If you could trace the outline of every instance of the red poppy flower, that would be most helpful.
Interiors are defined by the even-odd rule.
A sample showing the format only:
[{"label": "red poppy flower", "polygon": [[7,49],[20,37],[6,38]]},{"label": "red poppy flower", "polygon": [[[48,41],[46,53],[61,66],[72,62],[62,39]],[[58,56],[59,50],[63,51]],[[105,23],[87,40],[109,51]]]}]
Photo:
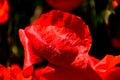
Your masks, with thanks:
[{"label": "red poppy flower", "polygon": [[93,66],[95,67],[93,67],[96,72],[104,79],[105,79],[108,74],[111,70],[112,69],[116,68],[115,67],[115,64],[116,66],[119,62],[120,64],[120,56],[107,55],[95,65]]},{"label": "red poppy flower", "polygon": [[69,11],[73,10],[78,7],[80,6],[83,1],[84,0],[46,0],[47,3],[54,8],[65,11]]},{"label": "red poppy flower", "polygon": [[32,80],[32,77],[31,76],[27,78],[26,78],[22,75],[22,71],[20,67],[16,64],[11,64],[13,65],[9,67],[5,67],[2,65],[0,65],[0,80]]},{"label": "red poppy flower", "polygon": [[6,0],[0,0],[0,24],[1,24],[5,23],[8,19],[9,15],[9,8],[8,1]]},{"label": "red poppy flower", "polygon": [[[25,51],[24,70],[27,70],[28,71],[28,67],[29,67],[29,71],[31,71],[32,73],[33,67],[32,67],[32,64],[34,64],[40,62],[42,59],[45,59],[48,60],[48,62],[50,65],[49,65],[46,67],[40,70],[41,71],[44,73],[42,74],[40,71],[41,75],[43,75],[46,74],[46,76],[42,77],[45,78],[45,80],[47,79],[47,80],[53,80],[52,77],[50,77],[50,76],[53,76],[55,78],[54,80],[60,80],[60,76],[64,78],[62,80],[78,80],[79,79],[89,80],[90,79],[91,80],[92,77],[93,77],[93,80],[95,78],[95,80],[99,80],[99,76],[94,72],[93,69],[88,65],[89,64],[89,60],[88,60],[89,57],[88,57],[88,53],[91,46],[91,42],[93,41],[91,40],[91,36],[87,25],[85,23],[80,17],[77,17],[77,16],[65,12],[62,12],[58,10],[54,10],[49,12],[48,13],[44,14],[39,19],[34,22],[31,25],[25,28],[24,30],[22,29],[19,30],[20,40],[21,40],[22,44],[24,46],[24,51]],[[63,75],[64,74],[63,72],[65,72],[65,74],[67,74],[70,75],[70,76],[67,76],[66,77]],[[29,73],[25,73],[25,75],[30,75],[30,72]],[[93,74],[90,74],[88,75],[88,72],[90,73],[90,72],[93,73]],[[78,78],[78,75],[80,76],[80,73],[81,73],[81,77]],[[87,77],[85,78],[85,75],[87,74]],[[74,76],[71,76],[71,75],[76,74]],[[71,76],[71,79],[68,78]],[[44,79],[41,79],[41,80],[44,80]],[[75,78],[76,75],[77,77]],[[82,75],[84,75],[84,77]],[[91,76],[88,76],[91,75]],[[97,78],[96,77],[97,76]]]}]

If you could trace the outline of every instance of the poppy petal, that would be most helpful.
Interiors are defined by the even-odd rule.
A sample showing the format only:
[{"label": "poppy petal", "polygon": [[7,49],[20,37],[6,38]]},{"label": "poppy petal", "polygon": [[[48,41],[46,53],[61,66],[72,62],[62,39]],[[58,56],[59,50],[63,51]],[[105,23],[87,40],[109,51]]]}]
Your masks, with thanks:
[{"label": "poppy petal", "polygon": [[[30,43],[24,31],[25,30],[20,29],[19,32],[20,39],[22,43],[22,44],[24,47],[25,54],[23,55],[25,55],[24,62],[24,70],[28,72],[29,75],[30,73],[30,72],[27,71],[32,71],[31,72],[31,75],[33,70],[32,68],[32,64],[37,63],[35,62],[40,62],[42,59],[36,55],[34,53],[32,50]],[[28,68],[28,70],[25,69]],[[30,66],[31,66],[31,67],[30,68]],[[32,70],[30,70],[30,69],[31,69]],[[26,75],[27,75],[27,74],[26,73]]]},{"label": "poppy petal", "polygon": [[102,78],[106,77],[104,76],[107,75],[107,73],[110,69],[116,67],[114,66],[120,63],[120,56],[119,55],[117,56],[110,55],[106,55],[99,63],[95,65],[94,69],[96,70],[94,71],[97,71],[98,75],[99,73]]}]

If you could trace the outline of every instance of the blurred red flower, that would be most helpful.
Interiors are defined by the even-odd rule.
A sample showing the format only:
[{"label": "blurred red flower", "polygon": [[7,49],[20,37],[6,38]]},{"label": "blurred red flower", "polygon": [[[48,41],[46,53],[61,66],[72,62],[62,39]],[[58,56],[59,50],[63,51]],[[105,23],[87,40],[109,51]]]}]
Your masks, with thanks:
[{"label": "blurred red flower", "polygon": [[32,80],[32,77],[31,76],[27,78],[24,78],[23,74],[22,76],[22,71],[20,67],[16,64],[13,64],[9,67],[4,67],[4,66],[0,64],[0,80]]},{"label": "blurred red flower", "polygon": [[120,39],[114,38],[112,40],[112,46],[117,49],[120,49]]},{"label": "blurred red flower", "polygon": [[0,0],[0,24],[1,24],[5,23],[8,19],[9,15],[9,8],[8,1],[6,0]]},{"label": "blurred red flower", "polygon": [[65,11],[69,11],[73,10],[78,7],[80,6],[83,1],[84,0],[46,0],[47,3],[54,8]]},{"label": "blurred red flower", "polygon": [[90,33],[88,27],[85,23],[80,17],[64,12],[62,12],[58,10],[53,10],[43,15],[29,26],[24,29],[20,29],[19,32],[20,39],[24,48],[25,55],[24,64],[24,70],[27,71],[31,71],[31,72],[25,73],[23,74],[27,76],[31,74],[32,74],[33,69],[32,64],[34,64],[40,62],[44,59],[45,59],[48,61],[48,65],[47,66],[43,68],[39,68],[38,70],[35,70],[35,74],[34,78],[36,78],[42,80],[91,80],[91,78],[94,80],[100,80],[100,78],[90,66],[88,54],[89,50],[91,46],[92,41]]}]

